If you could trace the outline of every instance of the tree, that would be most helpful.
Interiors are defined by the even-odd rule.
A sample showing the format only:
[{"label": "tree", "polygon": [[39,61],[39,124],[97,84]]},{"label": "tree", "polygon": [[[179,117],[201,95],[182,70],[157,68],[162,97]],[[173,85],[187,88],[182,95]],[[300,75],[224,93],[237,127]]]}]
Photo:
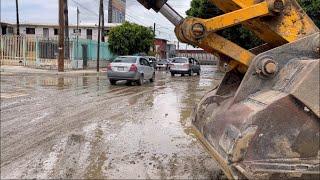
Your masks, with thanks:
[{"label": "tree", "polygon": [[320,28],[320,1],[318,0],[298,0],[298,1],[301,6],[306,12],[319,28]]},{"label": "tree", "polygon": [[[237,25],[217,32],[219,34],[244,48],[249,49],[257,46],[262,44],[264,42],[257,38],[251,31],[244,29],[241,25]],[[214,17],[224,13],[214,5],[207,0],[191,0],[191,8],[185,13],[189,16],[201,18],[206,19]],[[317,25],[319,28],[320,24],[320,0],[297,0],[300,4]]]},{"label": "tree", "polygon": [[154,35],[153,31],[149,28],[133,23],[126,22],[121,25],[113,28],[112,28],[109,33],[109,41],[108,39],[110,51],[114,53],[114,54],[121,55],[131,55],[137,53],[141,53],[143,52],[148,53],[150,49],[150,48],[153,44],[155,36]]}]

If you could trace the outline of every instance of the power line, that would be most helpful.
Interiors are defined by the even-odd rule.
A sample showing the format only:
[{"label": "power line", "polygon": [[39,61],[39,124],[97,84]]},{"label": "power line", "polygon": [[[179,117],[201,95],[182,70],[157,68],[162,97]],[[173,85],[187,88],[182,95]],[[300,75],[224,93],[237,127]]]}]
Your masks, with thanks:
[{"label": "power line", "polygon": [[91,10],[80,3],[74,0],[71,1],[76,4],[80,7],[88,12],[92,13],[93,14],[98,17],[99,17],[99,14],[98,14],[94,11]]}]

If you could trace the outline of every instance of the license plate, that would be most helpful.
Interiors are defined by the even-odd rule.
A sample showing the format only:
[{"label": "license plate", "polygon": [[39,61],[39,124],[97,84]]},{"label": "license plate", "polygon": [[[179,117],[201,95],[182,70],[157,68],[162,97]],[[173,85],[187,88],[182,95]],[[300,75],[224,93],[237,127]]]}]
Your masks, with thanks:
[{"label": "license plate", "polygon": [[118,67],[117,70],[120,71],[124,71],[124,67]]}]

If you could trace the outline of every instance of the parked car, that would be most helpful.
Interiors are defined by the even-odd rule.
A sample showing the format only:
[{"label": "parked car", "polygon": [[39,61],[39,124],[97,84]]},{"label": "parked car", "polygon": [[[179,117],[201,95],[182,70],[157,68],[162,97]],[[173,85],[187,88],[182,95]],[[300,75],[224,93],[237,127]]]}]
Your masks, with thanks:
[{"label": "parked car", "polygon": [[149,56],[147,57],[146,57],[151,65],[155,68],[153,69],[156,69],[157,61],[155,57]]},{"label": "parked car", "polygon": [[195,73],[197,73],[197,75],[200,75],[201,70],[200,63],[196,60],[193,58],[180,57],[176,57],[175,59],[174,57],[170,66],[171,77],[172,76],[174,76],[176,74],[181,74],[183,77],[186,73],[187,74],[190,76],[191,76]]},{"label": "parked car", "polygon": [[111,85],[115,85],[117,81],[122,80],[127,80],[128,83],[135,82],[139,85],[142,85],[144,82],[144,80],[150,80],[150,82],[154,82],[155,80],[155,71],[153,67],[149,62],[146,57],[140,56],[122,56],[118,57],[111,63],[107,66],[107,75],[109,79]]},{"label": "parked car", "polygon": [[160,69],[158,70],[163,69],[168,70],[169,68],[169,61],[165,59],[158,61],[156,65],[156,69]]}]

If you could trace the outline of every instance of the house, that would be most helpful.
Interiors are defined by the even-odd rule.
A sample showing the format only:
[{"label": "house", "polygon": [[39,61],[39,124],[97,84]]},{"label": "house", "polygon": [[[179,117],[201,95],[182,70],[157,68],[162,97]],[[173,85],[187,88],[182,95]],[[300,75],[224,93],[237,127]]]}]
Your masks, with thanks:
[{"label": "house", "polygon": [[169,40],[159,38],[155,38],[154,42],[156,53],[156,58],[161,59],[166,59],[167,57],[167,41]]},{"label": "house", "polygon": [[[21,35],[34,36],[39,37],[50,38],[54,38],[58,37],[59,33],[59,26],[55,24],[38,24],[30,23],[28,24],[20,24],[19,30]],[[73,25],[69,25],[69,36],[72,40],[72,38],[76,38],[78,34],[80,39],[84,39],[97,40],[98,38],[98,26],[96,25],[83,25],[79,26],[79,30],[77,30],[77,26]],[[17,30],[16,24],[4,23],[1,22],[1,30],[0,34],[2,35],[9,34],[16,34]],[[108,23],[106,24],[105,25],[105,35],[109,32],[111,28],[122,24],[118,23]]]}]

